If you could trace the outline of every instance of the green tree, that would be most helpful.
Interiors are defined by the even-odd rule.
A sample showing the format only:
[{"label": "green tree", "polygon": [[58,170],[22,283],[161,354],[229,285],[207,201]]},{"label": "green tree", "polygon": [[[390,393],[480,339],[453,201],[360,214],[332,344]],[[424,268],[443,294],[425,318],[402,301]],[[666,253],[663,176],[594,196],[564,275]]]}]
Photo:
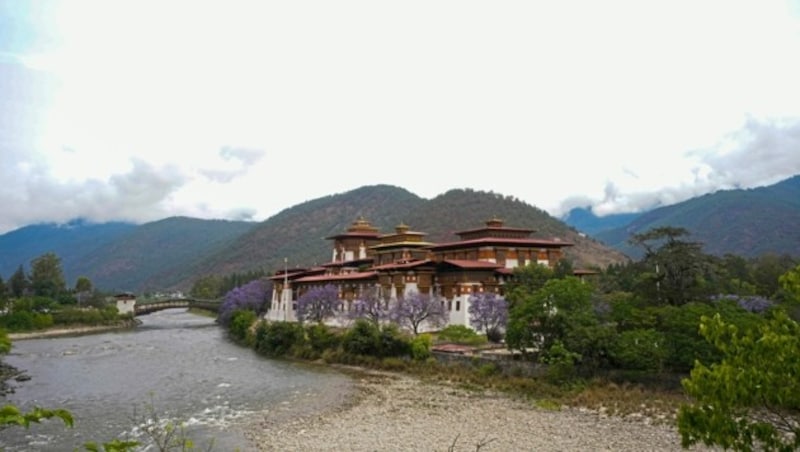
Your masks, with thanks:
[{"label": "green tree", "polygon": [[75,292],[80,293],[87,292],[91,292],[93,289],[93,285],[90,279],[84,276],[81,276],[77,278],[75,286]]},{"label": "green tree", "polygon": [[31,286],[35,295],[56,298],[66,291],[66,284],[61,265],[61,259],[54,253],[50,252],[36,258],[31,263]]},{"label": "green tree", "polygon": [[800,361],[800,326],[781,311],[775,311],[768,320],[761,323],[758,328],[742,332],[733,324],[723,321],[720,315],[703,318],[700,327],[701,334],[722,352],[723,358],[719,363],[706,366],[697,362],[689,378],[683,380],[683,386],[694,402],[681,407],[678,416],[678,426],[684,448],[700,442],[709,445],[717,445],[727,449],[748,451],[757,450],[793,451],[800,448]]},{"label": "green tree", "polygon": [[793,269],[788,271],[779,277],[779,284],[790,301],[794,303],[800,303],[800,264]]},{"label": "green tree", "polygon": [[576,277],[570,277],[563,279],[548,280],[541,289],[527,295],[523,298],[518,299],[510,311],[506,335],[506,341],[509,348],[522,350],[526,349],[547,350],[558,340],[562,342],[570,351],[579,353],[582,351],[571,348],[581,342],[580,333],[583,328],[597,324],[591,301],[592,286],[583,283]]},{"label": "green tree", "polygon": [[543,287],[550,280],[555,278],[555,274],[552,269],[546,266],[538,264],[530,264],[522,267],[518,267],[513,270],[513,278],[508,283],[506,287],[506,298],[509,302],[509,306],[513,307],[517,301],[525,298]]},{"label": "green tree", "polygon": [[30,286],[30,283],[26,275],[22,265],[21,264],[15,272],[11,277],[8,284],[12,296],[16,298],[22,297]]},{"label": "green tree", "polygon": [[701,252],[702,247],[700,243],[687,241],[680,239],[690,234],[686,229],[674,227],[658,227],[640,234],[634,234],[630,240],[632,244],[643,248],[646,252],[641,264],[647,269],[641,276],[639,288],[640,294],[661,304],[680,305],[707,294],[703,294],[703,276],[708,267],[708,257]]},{"label": "green tree", "polygon": [[195,298],[204,299],[215,299],[221,296],[221,292],[222,282],[220,278],[213,275],[209,275],[197,279],[190,290],[190,295]]}]

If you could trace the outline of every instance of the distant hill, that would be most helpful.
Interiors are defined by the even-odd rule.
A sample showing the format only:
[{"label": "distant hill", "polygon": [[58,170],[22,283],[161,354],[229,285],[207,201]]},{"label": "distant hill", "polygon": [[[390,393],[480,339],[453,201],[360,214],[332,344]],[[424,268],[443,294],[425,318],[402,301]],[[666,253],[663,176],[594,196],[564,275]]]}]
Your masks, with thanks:
[{"label": "distant hill", "polygon": [[568,256],[578,265],[587,266],[594,265],[603,267],[613,262],[623,262],[627,257],[590,238],[583,237],[563,223],[541,210],[514,198],[497,194],[466,189],[451,190],[428,201],[401,188],[385,185],[360,187],[348,192],[316,199],[287,209],[258,225],[220,253],[204,261],[195,268],[193,278],[206,274],[224,274],[262,268],[270,273],[283,267],[284,257],[288,258],[290,267],[318,264],[331,261],[331,242],[325,238],[345,231],[358,216],[363,216],[384,233],[393,232],[395,226],[403,222],[414,230],[427,233],[426,240],[436,242],[458,240],[453,232],[483,226],[487,220],[495,216],[503,219],[508,226],[531,228],[537,230],[535,236],[549,239],[558,238],[577,244],[568,250]]},{"label": "distant hill", "polygon": [[74,271],[89,277],[97,287],[116,290],[152,291],[169,287],[186,278],[194,265],[227,248],[234,240],[258,224],[254,222],[215,220],[206,220],[183,217],[172,217],[139,226],[127,234],[87,254],[78,262],[73,263]]},{"label": "distant hill", "polygon": [[572,208],[561,220],[581,232],[594,236],[601,232],[610,230],[625,226],[633,221],[641,215],[641,213],[635,213],[613,214],[602,216],[597,216],[593,211],[591,207],[586,208]]},{"label": "distant hill", "polygon": [[138,226],[130,223],[116,222],[97,224],[78,219],[61,225],[54,223],[31,225],[0,235],[0,275],[6,280],[22,265],[27,271],[33,259],[51,251],[60,257],[65,268],[65,275],[68,284],[73,284],[80,274],[72,269],[71,263],[80,261],[84,256],[115,241],[134,230]]},{"label": "distant hill", "polygon": [[645,213],[626,226],[598,233],[595,238],[633,257],[638,257],[641,251],[632,247],[626,242],[632,234],[640,233],[659,226],[673,226],[686,228],[691,234],[689,239],[703,243],[705,252],[716,255],[729,253],[747,257],[754,257],[769,253],[800,256],[800,176],[796,176],[773,185],[756,188],[719,191]]},{"label": "distant hill", "polygon": [[[31,259],[51,250],[60,256],[69,284],[73,284],[77,276],[88,276],[99,289],[145,291],[189,288],[197,278],[207,275],[224,275],[259,270],[271,273],[283,267],[285,257],[290,267],[301,267],[329,262],[331,258],[331,242],[325,238],[343,232],[361,215],[385,233],[391,233],[398,224],[405,223],[415,230],[427,233],[426,240],[436,242],[458,240],[453,232],[481,227],[492,217],[500,217],[508,226],[535,229],[534,237],[566,240],[577,245],[567,249],[567,256],[578,266],[604,266],[627,259],[623,254],[581,234],[543,211],[510,196],[467,189],[451,190],[428,201],[402,188],[386,185],[373,185],[311,200],[286,209],[261,223],[209,220],[175,217],[141,225],[110,226],[107,231],[99,225],[94,239],[90,232],[79,240],[56,229],[51,231],[53,236],[38,237],[22,230],[0,236],[0,256],[14,256],[2,276],[7,279],[20,264],[29,265]],[[37,242],[59,244],[55,247],[38,246]],[[13,243],[14,247],[4,247],[3,243]]]}]

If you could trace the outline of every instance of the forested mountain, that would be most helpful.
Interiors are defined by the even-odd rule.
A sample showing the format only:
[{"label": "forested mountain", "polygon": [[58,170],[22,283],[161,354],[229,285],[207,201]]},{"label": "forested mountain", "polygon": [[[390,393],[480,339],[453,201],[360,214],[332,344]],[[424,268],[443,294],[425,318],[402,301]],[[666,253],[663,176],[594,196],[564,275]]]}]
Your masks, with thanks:
[{"label": "forested mountain", "polygon": [[232,242],[257,224],[252,222],[217,220],[206,220],[183,217],[172,217],[142,225],[115,241],[95,250],[73,264],[73,270],[78,274],[88,276],[97,286],[105,289],[147,291],[158,290],[173,286],[190,274],[191,269],[198,261],[202,261],[226,249]]},{"label": "forested mountain", "polygon": [[[193,272],[192,277],[211,274],[223,274],[263,268],[270,273],[283,267],[285,257],[289,259],[289,267],[301,267],[328,262],[331,258],[331,242],[325,238],[345,231],[357,217],[362,216],[385,233],[391,233],[398,224],[405,223],[414,230],[427,233],[426,241],[437,242],[457,240],[456,231],[482,227],[488,219],[496,216],[504,220],[508,226],[536,229],[535,237],[550,239],[557,238],[574,243],[576,247],[568,248],[568,256],[578,265],[593,265],[602,266],[626,260],[625,256],[589,238],[582,237],[572,229],[543,211],[512,197],[467,189],[451,190],[428,201],[398,187],[379,185],[363,187],[345,193],[324,197],[289,208],[258,225],[221,253],[202,262]],[[192,283],[186,280],[183,285]]]},{"label": "forested mountain", "polygon": [[625,226],[633,221],[641,215],[640,213],[611,214],[603,216],[597,216],[593,211],[591,207],[586,208],[572,208],[562,219],[565,223],[586,234],[595,236],[599,233]]},{"label": "forested mountain", "polygon": [[641,251],[631,247],[627,242],[631,234],[640,233],[659,226],[683,227],[691,233],[689,239],[703,243],[705,252],[720,256],[727,253],[748,257],[754,257],[769,253],[800,256],[800,176],[796,176],[773,185],[756,188],[719,191],[645,213],[626,226],[599,233],[595,237],[603,242],[636,258]]},{"label": "forested mountain", "polygon": [[[260,223],[205,220],[177,217],[136,226],[130,225],[116,236],[85,245],[92,240],[77,241],[64,238],[60,248],[26,246],[19,240],[13,254],[12,264],[1,276],[8,278],[20,264],[27,266],[32,258],[49,251],[59,254],[70,285],[79,276],[87,276],[97,287],[107,290],[145,291],[189,288],[198,277],[212,275],[225,275],[263,270],[269,274],[283,267],[285,257],[290,267],[302,267],[331,261],[331,241],[326,238],[343,232],[361,215],[384,233],[391,233],[398,224],[405,223],[415,230],[427,233],[426,240],[436,242],[458,240],[453,232],[481,227],[492,217],[502,218],[508,226],[535,229],[534,237],[565,240],[576,245],[567,249],[567,254],[576,266],[604,266],[627,259],[622,254],[578,233],[573,229],[539,209],[509,196],[466,189],[451,190],[428,201],[402,188],[385,185],[375,185],[311,200],[286,209]],[[0,255],[10,255],[10,249],[0,246]]]},{"label": "forested mountain", "polygon": [[[6,279],[18,269],[21,264],[26,269],[31,260],[48,252],[52,252],[58,255],[64,263],[78,262],[86,255],[115,241],[137,228],[135,224],[129,223],[115,222],[96,224],[80,220],[75,220],[65,224],[40,224],[28,226],[0,235],[0,276]],[[66,266],[65,271],[68,283],[73,284],[78,275],[71,271],[71,266]]]}]

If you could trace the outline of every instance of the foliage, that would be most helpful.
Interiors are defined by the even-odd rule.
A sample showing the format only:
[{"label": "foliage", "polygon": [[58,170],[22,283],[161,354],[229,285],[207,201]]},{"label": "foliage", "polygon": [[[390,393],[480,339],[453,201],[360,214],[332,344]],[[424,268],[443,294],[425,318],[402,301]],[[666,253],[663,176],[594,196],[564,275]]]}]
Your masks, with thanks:
[{"label": "foliage", "polygon": [[708,366],[697,361],[689,379],[683,379],[683,386],[695,402],[681,407],[678,416],[678,426],[684,447],[700,442],[709,445],[717,445],[726,449],[747,450],[759,449],[787,451],[800,449],[800,381],[797,377],[800,373],[800,326],[779,310],[773,314],[755,330],[742,331],[735,325],[724,321],[720,315],[703,318],[700,329],[703,336],[723,353],[722,362]]},{"label": "foliage", "polygon": [[261,312],[266,301],[268,295],[265,284],[260,280],[254,280],[240,287],[236,287],[227,293],[224,298],[218,314],[217,321],[224,326],[228,325],[234,312],[238,310],[249,310],[257,314]]},{"label": "foliage", "polygon": [[61,259],[54,253],[50,252],[36,258],[31,263],[31,275],[30,277],[31,287],[35,295],[53,298],[57,297],[66,291],[66,285],[61,264]]},{"label": "foliage", "polygon": [[8,283],[11,295],[16,298],[22,297],[30,286],[30,282],[21,264],[16,271],[11,276]]},{"label": "foliage", "polygon": [[407,356],[410,352],[410,344],[400,333],[395,326],[390,324],[380,327],[371,322],[364,319],[358,319],[351,328],[346,331],[342,338],[341,344],[344,351],[350,354],[357,355],[379,357],[377,358],[400,356]]},{"label": "foliage", "polygon": [[517,301],[523,299],[528,295],[541,289],[550,280],[556,277],[554,272],[547,266],[536,264],[529,264],[529,265],[518,267],[513,270],[513,277],[508,283],[506,290],[506,297],[512,308]]},{"label": "foliage", "polygon": [[418,361],[423,361],[428,359],[431,355],[432,337],[428,334],[421,334],[416,336],[412,339],[410,344],[411,356],[414,359]]},{"label": "foliage", "polygon": [[797,265],[795,268],[788,271],[779,277],[780,286],[787,295],[791,302],[796,304],[800,304],[800,265]]},{"label": "foliage", "polygon": [[470,297],[470,302],[468,310],[470,317],[470,324],[478,330],[483,330],[491,341],[495,342],[499,342],[502,338],[500,331],[505,328],[508,320],[508,306],[505,299],[493,293],[483,292]]},{"label": "foliage", "polygon": [[3,355],[9,353],[11,349],[12,343],[6,331],[2,328],[0,328],[0,355]]},{"label": "foliage", "polygon": [[91,280],[85,276],[81,276],[77,278],[75,286],[75,292],[88,292],[92,291],[93,287]]},{"label": "foliage", "polygon": [[228,332],[231,337],[236,340],[242,342],[246,341],[251,327],[257,320],[257,314],[251,310],[247,309],[238,309],[233,311],[228,326]]},{"label": "foliage", "polygon": [[507,345],[511,349],[522,350],[526,349],[547,350],[558,340],[564,341],[569,349],[570,336],[577,340],[582,326],[588,326],[596,323],[591,302],[591,287],[573,276],[565,279],[555,279],[547,281],[543,288],[521,298],[515,303],[510,312],[506,338]]},{"label": "foliage", "polygon": [[420,327],[425,323],[432,327],[437,327],[445,323],[448,315],[441,300],[437,300],[429,295],[416,292],[411,292],[404,297],[399,299],[392,305],[390,313],[390,318],[399,325],[405,327],[410,328],[415,335],[419,333]]},{"label": "foliage", "polygon": [[338,289],[334,284],[327,284],[324,286],[311,288],[304,293],[297,299],[296,308],[297,317],[300,322],[310,321],[320,323],[328,318],[333,317],[335,310],[340,304]]},{"label": "foliage", "polygon": [[338,347],[341,341],[340,336],[334,333],[329,327],[324,324],[317,323],[306,326],[306,332],[307,342],[312,351],[316,354],[321,355],[326,349],[334,349]]},{"label": "foliage", "polygon": [[463,325],[453,324],[442,329],[437,335],[438,342],[447,342],[466,345],[480,345],[486,343],[486,337],[478,334],[475,330]]},{"label": "foliage", "polygon": [[679,305],[700,297],[703,293],[702,276],[707,260],[701,250],[701,244],[680,239],[689,234],[686,229],[673,227],[657,227],[646,232],[632,235],[630,242],[635,245],[641,247],[646,251],[641,264],[648,269],[640,278],[638,291],[642,295],[659,303]]},{"label": "foliage", "polygon": [[668,351],[665,342],[664,334],[652,329],[633,329],[622,332],[614,338],[609,350],[610,359],[620,368],[635,370],[660,371],[667,357]]},{"label": "foliage", "polygon": [[547,372],[547,377],[551,382],[559,384],[568,383],[576,377],[577,373],[575,363],[581,359],[581,354],[568,350],[566,346],[560,341],[556,339],[549,347],[543,355],[542,353],[541,361],[548,365]]},{"label": "foliage", "polygon": [[8,404],[0,408],[0,427],[16,425],[27,428],[33,423],[40,423],[43,419],[57,418],[61,419],[67,427],[73,427],[73,417],[69,411],[61,409],[47,409],[39,407],[35,407],[29,412],[23,412],[13,405]]},{"label": "foliage", "polygon": [[279,357],[288,355],[294,347],[298,347],[302,346],[305,340],[305,333],[301,325],[293,322],[267,322],[261,321],[256,328],[254,344],[256,351],[267,356]]}]

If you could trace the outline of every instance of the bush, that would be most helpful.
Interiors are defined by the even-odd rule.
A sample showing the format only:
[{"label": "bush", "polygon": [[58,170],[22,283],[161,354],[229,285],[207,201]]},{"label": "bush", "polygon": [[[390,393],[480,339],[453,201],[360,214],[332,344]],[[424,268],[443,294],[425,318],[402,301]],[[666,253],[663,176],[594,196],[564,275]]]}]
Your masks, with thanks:
[{"label": "bush", "polygon": [[387,324],[381,330],[379,336],[379,344],[377,357],[392,357],[409,356],[411,352],[411,345],[408,339],[403,334],[395,324]]},{"label": "bush", "polygon": [[231,315],[228,327],[228,334],[234,339],[241,342],[246,342],[250,328],[257,320],[257,316],[255,312],[245,309],[236,309]]},{"label": "bush", "polygon": [[432,339],[430,335],[426,334],[420,334],[412,339],[410,346],[411,348],[411,355],[413,359],[419,361],[423,361],[430,357],[431,353]]},{"label": "bush", "polygon": [[291,352],[293,348],[302,346],[305,341],[305,335],[302,326],[293,322],[261,322],[256,329],[255,338],[255,347],[256,351],[267,356],[285,356]]},{"label": "bush", "polygon": [[306,333],[308,344],[312,350],[320,354],[330,349],[337,349],[341,342],[340,336],[331,331],[330,328],[323,324],[314,324],[306,327]]},{"label": "bush", "polygon": [[358,319],[355,323],[344,335],[342,339],[342,348],[347,353],[355,355],[372,355],[377,356],[379,348],[379,342],[380,330],[375,324],[364,319]]},{"label": "bush", "polygon": [[353,326],[346,332],[342,338],[342,347],[345,352],[353,355],[370,356],[379,358],[388,357],[408,356],[411,352],[410,348],[410,344],[395,325],[391,324],[380,328],[373,323],[363,319],[358,319]]},{"label": "bush", "polygon": [[439,341],[448,342],[465,345],[478,345],[485,344],[487,341],[486,337],[480,335],[475,331],[468,327],[463,325],[449,325],[438,333],[437,337]]},{"label": "bush", "polygon": [[614,339],[609,351],[612,359],[619,368],[635,370],[660,371],[668,353],[663,334],[652,329],[635,329],[622,332]]}]

